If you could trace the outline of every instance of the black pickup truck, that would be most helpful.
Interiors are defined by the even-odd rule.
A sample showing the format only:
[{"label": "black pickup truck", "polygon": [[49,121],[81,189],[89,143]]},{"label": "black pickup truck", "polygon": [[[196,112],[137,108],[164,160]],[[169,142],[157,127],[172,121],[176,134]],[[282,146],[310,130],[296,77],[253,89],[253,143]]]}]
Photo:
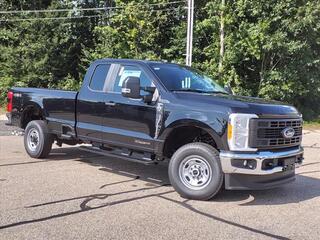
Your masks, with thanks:
[{"label": "black pickup truck", "polygon": [[54,141],[60,146],[64,143],[72,145],[84,143],[83,150],[105,155],[148,164],[163,161],[169,161],[168,171],[171,184],[180,195],[187,198],[204,200],[212,198],[224,185],[226,189],[262,189],[275,187],[295,180],[295,166],[303,162],[303,150],[301,146],[302,134],[302,117],[294,107],[277,102],[256,98],[236,96],[230,93],[202,73],[189,67],[170,63],[135,60],[101,59],[92,63],[86,74],[79,92],[29,88],[11,88],[8,93],[8,124],[18,126],[25,130],[24,143],[27,153],[33,158],[44,158],[48,156]]}]

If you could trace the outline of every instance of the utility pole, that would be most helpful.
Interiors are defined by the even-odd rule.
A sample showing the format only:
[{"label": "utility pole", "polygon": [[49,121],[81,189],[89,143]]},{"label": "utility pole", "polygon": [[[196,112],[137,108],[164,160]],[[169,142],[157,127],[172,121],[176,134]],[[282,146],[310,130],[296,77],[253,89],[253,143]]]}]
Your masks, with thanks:
[{"label": "utility pole", "polygon": [[186,57],[186,64],[187,66],[191,66],[192,64],[192,56],[193,38],[193,30],[194,12],[194,0],[188,0],[188,13],[187,32],[187,38]]},{"label": "utility pole", "polygon": [[225,0],[221,0],[221,6],[220,23],[220,52],[219,61],[219,65],[218,70],[220,75],[221,74],[223,70],[223,66],[224,54],[225,48],[224,44],[225,38],[224,21],[225,21],[224,18],[225,4]]}]

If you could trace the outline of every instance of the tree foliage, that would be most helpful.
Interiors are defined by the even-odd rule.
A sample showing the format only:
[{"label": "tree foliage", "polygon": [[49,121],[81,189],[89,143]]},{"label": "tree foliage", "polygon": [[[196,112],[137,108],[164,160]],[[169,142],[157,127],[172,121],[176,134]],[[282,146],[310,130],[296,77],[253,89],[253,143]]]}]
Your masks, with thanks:
[{"label": "tree foliage", "polygon": [[[59,0],[17,1],[3,0],[0,4],[0,10],[73,9],[69,12],[26,13],[6,14],[0,15],[0,81],[1,101],[4,101],[7,89],[12,86],[49,87],[67,89],[78,89],[86,69],[92,60],[105,57],[163,60],[184,64],[185,59],[186,35],[186,15],[185,2],[169,4],[170,0],[108,0],[104,1],[94,0],[63,1]],[[225,1],[225,5],[221,5],[221,0],[196,0],[195,8],[193,66],[199,68],[223,84],[229,83],[238,94],[255,96],[284,101],[297,106],[306,119],[320,118],[320,0],[281,0],[259,1],[247,0]],[[224,56],[220,58],[220,28],[222,11],[224,23]],[[78,8],[113,7],[97,11],[79,11]],[[16,19],[28,19],[36,18],[39,20],[12,21]],[[73,17],[69,19],[49,19],[61,17]],[[222,69],[218,69],[219,59],[222,61]]]}]

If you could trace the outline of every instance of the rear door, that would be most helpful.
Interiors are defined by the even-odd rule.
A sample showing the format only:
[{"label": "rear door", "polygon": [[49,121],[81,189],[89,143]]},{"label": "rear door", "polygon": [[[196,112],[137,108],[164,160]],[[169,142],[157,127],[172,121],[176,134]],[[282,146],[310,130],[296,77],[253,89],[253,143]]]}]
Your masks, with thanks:
[{"label": "rear door", "polygon": [[[103,141],[110,144],[146,151],[153,152],[155,147],[155,143],[154,139],[155,135],[156,115],[156,106],[158,93],[157,89],[154,94],[152,103],[150,104],[145,103],[142,99],[132,99],[121,96],[121,89],[123,80],[129,76],[139,77],[140,79],[141,86],[154,86],[150,76],[137,64],[118,64],[113,79],[113,80],[110,84],[110,88],[106,94],[104,99],[105,105],[105,110],[103,124]],[[149,93],[141,91],[141,95],[145,95]]]},{"label": "rear door", "polygon": [[103,136],[102,131],[102,124],[104,120],[104,116],[105,108],[104,100],[107,82],[112,68],[110,63],[99,63],[91,66],[87,74],[90,75],[88,83],[84,83],[80,91],[78,96],[77,107],[77,134],[80,139],[88,140],[97,142],[101,142]]}]

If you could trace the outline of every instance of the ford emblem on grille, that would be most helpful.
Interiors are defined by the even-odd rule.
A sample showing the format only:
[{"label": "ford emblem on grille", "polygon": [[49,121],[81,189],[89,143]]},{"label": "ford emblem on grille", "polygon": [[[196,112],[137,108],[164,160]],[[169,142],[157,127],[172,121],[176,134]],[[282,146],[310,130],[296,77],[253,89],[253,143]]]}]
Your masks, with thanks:
[{"label": "ford emblem on grille", "polygon": [[295,131],[292,127],[288,127],[284,129],[283,129],[281,133],[282,133],[283,137],[287,139],[291,138],[295,135]]}]

